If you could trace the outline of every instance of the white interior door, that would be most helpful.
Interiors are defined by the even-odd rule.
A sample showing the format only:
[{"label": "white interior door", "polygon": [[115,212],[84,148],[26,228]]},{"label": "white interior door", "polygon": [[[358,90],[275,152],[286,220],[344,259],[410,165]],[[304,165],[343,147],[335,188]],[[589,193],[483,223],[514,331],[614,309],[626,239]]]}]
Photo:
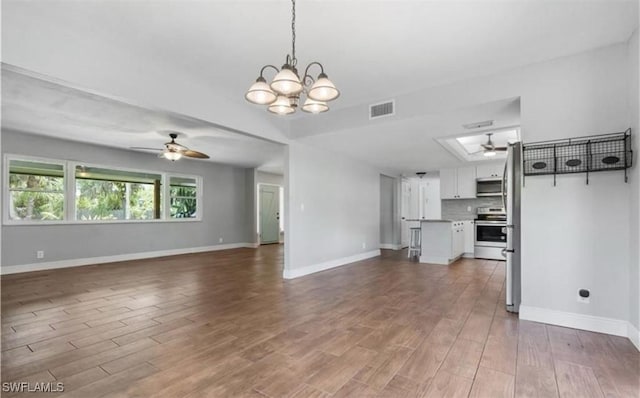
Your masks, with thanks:
[{"label": "white interior door", "polygon": [[268,185],[260,185],[259,193],[260,199],[259,201],[260,205],[259,209],[260,221],[260,244],[279,243],[279,196],[280,191],[278,186]]},{"label": "white interior door", "polygon": [[409,222],[406,220],[410,218],[411,208],[411,191],[409,182],[406,179],[401,182],[401,245],[404,249],[404,247],[408,247],[409,243]]}]

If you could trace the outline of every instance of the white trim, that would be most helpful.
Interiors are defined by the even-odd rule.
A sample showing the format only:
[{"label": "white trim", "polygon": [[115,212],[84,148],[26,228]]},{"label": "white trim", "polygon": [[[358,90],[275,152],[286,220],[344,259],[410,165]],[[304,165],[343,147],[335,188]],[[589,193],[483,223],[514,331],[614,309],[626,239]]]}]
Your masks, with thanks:
[{"label": "white trim", "polygon": [[[3,180],[2,195],[3,199],[2,222],[3,226],[32,226],[83,224],[141,223],[150,222],[199,222],[203,220],[204,210],[203,200],[204,186],[204,180],[202,176],[190,174],[175,173],[171,171],[161,171],[115,166],[74,160],[56,159],[11,153],[6,153],[3,157],[3,165],[5,172]],[[75,172],[78,165],[100,168],[109,170],[155,174],[160,176],[163,189],[161,201],[162,205],[161,218],[157,219],[133,220],[77,220],[75,205],[76,199]],[[11,160],[23,160],[53,164],[63,166],[63,175],[65,182],[63,209],[63,220],[13,220],[9,218],[9,196],[10,192],[9,185],[9,165]],[[196,201],[197,209],[195,218],[170,218],[170,177],[185,178],[193,178],[196,182]]]},{"label": "white trim", "polygon": [[283,279],[292,279],[337,267],[347,264],[375,257],[380,256],[380,249],[371,251],[324,262],[304,267],[293,269],[284,269],[283,274]]},{"label": "white trim", "polygon": [[448,265],[454,262],[462,256],[457,256],[457,257],[453,259],[449,259],[448,257],[430,256],[425,256],[421,255],[419,258],[419,262],[421,263],[425,263],[443,265]]},{"label": "white trim", "polygon": [[640,351],[640,332],[632,323],[628,322],[628,337],[637,349]]},{"label": "white trim", "polygon": [[108,263],[143,259],[170,256],[185,254],[243,248],[255,248],[254,243],[231,243],[218,245],[154,251],[124,254],[118,255],[84,258],[55,261],[7,266],[0,266],[0,274],[5,275],[26,272],[55,269]]},{"label": "white trim", "polygon": [[620,336],[629,337],[629,323],[626,321],[610,318],[561,311],[521,305],[519,311],[519,319],[544,323],[566,327]]},{"label": "white trim", "polygon": [[16,226],[21,227],[27,227],[32,226],[39,227],[53,225],[89,225],[98,224],[102,225],[117,224],[133,224],[156,223],[170,223],[201,222],[204,220],[194,218],[173,218],[169,219],[150,219],[128,220],[120,219],[122,220],[90,220],[82,221],[78,220],[70,221],[55,220],[43,221],[28,221],[12,220],[2,225],[8,227],[12,227]]},{"label": "white trim", "polygon": [[380,249],[397,250],[401,250],[401,245],[399,244],[386,244],[380,243]]}]

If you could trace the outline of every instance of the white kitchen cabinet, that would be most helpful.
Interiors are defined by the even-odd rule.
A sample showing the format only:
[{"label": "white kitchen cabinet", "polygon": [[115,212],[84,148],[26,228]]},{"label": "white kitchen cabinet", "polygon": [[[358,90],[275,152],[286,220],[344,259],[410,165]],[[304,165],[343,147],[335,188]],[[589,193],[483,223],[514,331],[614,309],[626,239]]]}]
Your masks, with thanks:
[{"label": "white kitchen cabinet", "polygon": [[440,170],[440,191],[441,199],[455,199],[476,198],[476,167],[462,167],[464,168],[448,169],[444,169]]},{"label": "white kitchen cabinet", "polygon": [[457,198],[457,173],[456,169],[441,169],[440,172],[440,193],[441,199],[453,199]]},{"label": "white kitchen cabinet", "polygon": [[459,199],[470,198],[476,198],[476,167],[466,167],[462,168],[457,168],[457,177],[458,197]]},{"label": "white kitchen cabinet", "polygon": [[484,178],[501,178],[503,174],[504,170],[504,162],[500,162],[498,163],[493,163],[478,165],[476,168],[477,179]]},{"label": "white kitchen cabinet", "polygon": [[440,264],[447,265],[461,257],[464,251],[464,222],[460,221],[432,220],[420,220],[422,239],[420,259],[419,261],[423,263]]},{"label": "white kitchen cabinet", "polygon": [[467,220],[463,221],[464,231],[464,251],[465,255],[473,257],[475,242],[475,225],[473,220]]},{"label": "white kitchen cabinet", "polygon": [[452,252],[449,259],[454,259],[459,257],[463,255],[465,247],[464,232],[464,222],[460,221],[453,221],[452,224]]}]

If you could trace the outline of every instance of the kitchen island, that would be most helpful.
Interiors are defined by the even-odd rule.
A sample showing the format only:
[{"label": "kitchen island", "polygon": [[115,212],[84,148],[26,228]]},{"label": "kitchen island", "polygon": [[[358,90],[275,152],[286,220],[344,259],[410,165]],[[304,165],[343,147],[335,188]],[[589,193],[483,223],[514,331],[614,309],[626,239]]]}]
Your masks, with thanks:
[{"label": "kitchen island", "polygon": [[437,219],[412,219],[406,221],[415,222],[420,222],[421,234],[421,253],[418,262],[447,265],[455,261],[463,255],[465,250],[464,222],[460,221]]}]

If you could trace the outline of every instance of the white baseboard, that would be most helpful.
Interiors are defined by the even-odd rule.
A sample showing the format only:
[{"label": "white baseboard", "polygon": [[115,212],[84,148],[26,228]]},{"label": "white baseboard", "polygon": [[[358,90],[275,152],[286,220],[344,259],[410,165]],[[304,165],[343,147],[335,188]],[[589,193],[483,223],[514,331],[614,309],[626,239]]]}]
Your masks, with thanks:
[{"label": "white baseboard", "polygon": [[95,257],[45,262],[6,266],[0,267],[0,274],[5,275],[19,273],[72,267],[135,260],[159,257],[214,251],[242,248],[251,248],[258,247],[251,243],[232,243],[199,247],[174,249],[124,254],[118,255]]},{"label": "white baseboard", "polygon": [[422,263],[426,263],[442,265],[448,265],[456,261],[460,256],[456,257],[455,259],[451,260],[446,257],[430,256],[422,256],[422,254],[419,258],[419,262]]},{"label": "white baseboard", "polygon": [[245,243],[244,245],[246,246],[240,246],[243,247],[252,248],[256,248],[260,247],[260,243]]},{"label": "white baseboard", "polygon": [[380,249],[395,250],[401,250],[401,245],[399,244],[382,244],[381,242],[380,247]]},{"label": "white baseboard", "polygon": [[629,322],[628,325],[628,337],[638,350],[639,352],[640,350],[640,332],[634,325]]},{"label": "white baseboard", "polygon": [[[539,308],[521,305],[519,309],[519,319],[545,323],[560,326],[620,336],[629,337],[629,328],[630,324],[626,321],[615,319],[568,312]],[[636,339],[638,337],[636,329]]]},{"label": "white baseboard", "polygon": [[381,254],[379,249],[371,251],[337,259],[304,267],[293,269],[285,269],[283,272],[283,279],[292,279],[303,276],[337,267],[347,264],[378,256]]}]

